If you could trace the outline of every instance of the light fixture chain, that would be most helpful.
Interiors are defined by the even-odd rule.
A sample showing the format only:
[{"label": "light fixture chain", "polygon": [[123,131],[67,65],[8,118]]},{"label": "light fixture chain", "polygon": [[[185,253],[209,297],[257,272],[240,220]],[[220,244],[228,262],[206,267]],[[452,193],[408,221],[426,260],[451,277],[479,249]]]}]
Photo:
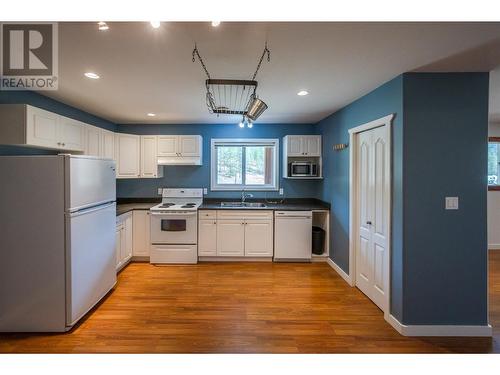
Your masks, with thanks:
[{"label": "light fixture chain", "polygon": [[200,55],[196,45],[196,43],[193,51],[192,54],[192,62],[195,62],[195,56],[197,56],[209,80],[210,79],[211,79],[210,75],[201,56]]},{"label": "light fixture chain", "polygon": [[256,77],[260,68],[265,55],[266,55],[267,52],[267,61],[270,62],[270,51],[267,46],[267,42],[266,42],[264,50],[261,56],[255,72],[252,78],[252,80],[255,80]]}]

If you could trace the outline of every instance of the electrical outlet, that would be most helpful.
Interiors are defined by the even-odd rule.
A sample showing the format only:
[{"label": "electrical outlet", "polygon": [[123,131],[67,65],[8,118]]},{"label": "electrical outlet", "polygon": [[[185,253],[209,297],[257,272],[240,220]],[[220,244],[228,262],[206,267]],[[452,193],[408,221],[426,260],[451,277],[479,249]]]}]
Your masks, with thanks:
[{"label": "electrical outlet", "polygon": [[284,192],[283,188],[280,188],[279,191],[279,195],[283,195],[284,193]]},{"label": "electrical outlet", "polygon": [[445,197],[445,209],[448,210],[458,210],[459,208],[459,201],[458,197]]},{"label": "electrical outlet", "polygon": [[158,188],[157,193],[158,195],[162,195],[162,191],[163,189],[162,188]]},{"label": "electrical outlet", "polygon": [[208,194],[208,189],[207,188],[203,188],[203,194],[206,195]]}]

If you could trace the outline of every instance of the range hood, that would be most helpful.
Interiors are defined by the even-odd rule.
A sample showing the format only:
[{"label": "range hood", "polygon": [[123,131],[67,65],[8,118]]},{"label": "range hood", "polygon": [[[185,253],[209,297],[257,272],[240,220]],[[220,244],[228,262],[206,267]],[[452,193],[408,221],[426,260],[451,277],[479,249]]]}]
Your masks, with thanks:
[{"label": "range hood", "polygon": [[164,156],[166,157],[159,156],[157,162],[158,165],[202,165],[202,162],[201,157],[174,157],[176,156],[169,157]]}]

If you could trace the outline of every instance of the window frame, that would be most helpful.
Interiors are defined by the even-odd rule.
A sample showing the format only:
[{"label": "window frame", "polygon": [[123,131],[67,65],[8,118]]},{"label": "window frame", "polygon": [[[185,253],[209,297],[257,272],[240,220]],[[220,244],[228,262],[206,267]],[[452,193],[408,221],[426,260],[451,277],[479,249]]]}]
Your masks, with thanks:
[{"label": "window frame", "polygon": [[[275,138],[211,138],[211,157],[210,162],[211,184],[210,191],[279,191],[280,176],[279,171],[279,139]],[[272,184],[263,185],[229,184],[217,184],[217,146],[271,146],[273,149],[273,159]],[[245,159],[243,155],[242,166],[242,172],[244,176],[246,166]]]},{"label": "window frame", "polygon": [[[500,145],[500,137],[488,137],[488,144],[491,143],[499,143]],[[489,185],[488,183],[488,190],[491,191],[500,191],[500,184],[494,185]],[[498,166],[499,171],[500,170],[500,166]]]}]

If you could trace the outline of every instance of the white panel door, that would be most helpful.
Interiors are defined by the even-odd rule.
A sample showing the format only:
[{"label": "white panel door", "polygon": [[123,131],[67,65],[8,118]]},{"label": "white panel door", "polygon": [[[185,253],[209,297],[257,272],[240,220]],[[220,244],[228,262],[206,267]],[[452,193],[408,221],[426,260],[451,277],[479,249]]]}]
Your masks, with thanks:
[{"label": "white panel door", "polygon": [[178,156],[178,148],[179,150],[178,143],[179,137],[174,135],[175,136],[158,136],[158,156]]},{"label": "white panel door", "polygon": [[117,162],[117,178],[133,178],[140,177],[140,137],[136,135],[122,134],[116,134],[115,142]]},{"label": "white panel door", "polygon": [[191,157],[200,156],[200,137],[196,135],[192,136],[179,136],[179,149],[178,151],[180,155],[179,156]]},{"label": "white panel door", "polygon": [[141,177],[146,178],[154,178],[158,177],[157,144],[157,136],[141,136]]},{"label": "white panel door", "polygon": [[63,149],[77,151],[84,151],[85,147],[85,129],[84,124],[78,121],[62,116],[60,116],[60,120],[58,130],[58,141],[60,142]]},{"label": "white panel door", "polygon": [[31,106],[27,106],[27,122],[26,143],[29,145],[33,145],[51,148],[61,148],[61,142],[57,140],[58,134],[58,128],[59,116],[53,113]]},{"label": "white panel door", "polygon": [[137,256],[150,257],[150,247],[151,243],[150,230],[150,218],[149,211],[143,210],[133,210],[133,245],[132,252],[133,256]]},{"label": "white panel door", "polygon": [[321,136],[318,136],[314,135],[312,136],[308,136],[304,137],[305,151],[304,151],[307,156],[313,156],[317,157],[321,156]]},{"label": "white panel door", "polygon": [[247,220],[245,223],[245,256],[250,256],[257,257],[261,256],[266,257],[273,257],[273,220]]},{"label": "white panel door", "polygon": [[217,256],[244,256],[245,236],[245,229],[244,220],[240,219],[234,220],[217,220]]},{"label": "white panel door", "polygon": [[102,141],[100,149],[100,153],[99,155],[104,158],[113,159],[114,161],[115,157],[115,134],[111,131],[105,130],[101,130],[101,141]]},{"label": "white panel door", "polygon": [[88,155],[97,157],[101,156],[101,132],[99,128],[92,126],[87,126],[86,133],[87,131],[85,154]]},{"label": "white panel door", "polygon": [[386,309],[389,279],[388,266],[388,218],[389,212],[387,212],[390,186],[388,136],[386,127],[381,127],[358,134],[357,161],[358,212],[359,235],[356,246],[356,286],[379,306],[382,310]]},{"label": "white panel door", "polygon": [[304,147],[303,136],[297,136],[290,135],[287,139],[287,152],[288,156],[303,156],[304,154]]},{"label": "white panel door", "polygon": [[198,236],[198,256],[217,256],[217,221],[214,219],[205,219],[203,220],[199,220]]}]

